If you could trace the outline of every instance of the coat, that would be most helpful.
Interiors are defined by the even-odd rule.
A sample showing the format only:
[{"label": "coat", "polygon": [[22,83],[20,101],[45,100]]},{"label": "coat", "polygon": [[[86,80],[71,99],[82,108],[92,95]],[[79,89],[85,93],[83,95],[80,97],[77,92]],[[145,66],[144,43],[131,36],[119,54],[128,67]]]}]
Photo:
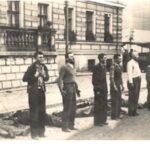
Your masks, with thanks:
[{"label": "coat", "polygon": [[[23,81],[26,82],[28,82],[27,88],[27,92],[30,93],[37,93],[38,91],[38,81],[37,77],[34,76],[36,72],[36,62],[35,62],[30,66],[29,66],[23,77]],[[44,70],[46,75],[47,76],[43,77],[44,81],[47,81],[49,80],[48,70],[46,66],[46,65],[43,64]],[[44,83],[44,92],[46,91],[45,84],[45,82]]]}]

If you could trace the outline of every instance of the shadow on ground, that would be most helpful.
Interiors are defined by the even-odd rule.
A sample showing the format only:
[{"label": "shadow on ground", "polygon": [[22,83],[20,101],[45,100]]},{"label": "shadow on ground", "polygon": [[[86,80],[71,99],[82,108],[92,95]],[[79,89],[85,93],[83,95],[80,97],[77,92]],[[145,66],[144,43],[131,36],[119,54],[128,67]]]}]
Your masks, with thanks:
[{"label": "shadow on ground", "polygon": [[[149,131],[150,123],[150,111],[147,111],[147,109],[140,109],[142,110],[138,110],[138,111],[140,115],[136,117],[129,117],[128,115],[124,115],[122,119],[116,120],[111,120],[109,116],[108,121],[109,125],[108,126],[100,127],[96,127],[92,125],[91,125],[85,129],[80,131],[67,139],[70,140],[150,140],[150,129]],[[90,117],[89,120],[91,119]],[[86,121],[85,119],[84,121]]]}]

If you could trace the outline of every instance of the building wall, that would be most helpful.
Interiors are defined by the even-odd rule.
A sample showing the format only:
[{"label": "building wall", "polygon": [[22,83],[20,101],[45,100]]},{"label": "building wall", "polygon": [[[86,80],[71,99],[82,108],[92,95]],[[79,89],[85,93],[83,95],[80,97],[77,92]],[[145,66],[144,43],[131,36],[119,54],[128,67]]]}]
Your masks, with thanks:
[{"label": "building wall", "polygon": [[[96,64],[98,61],[97,57],[99,53],[104,53],[106,54],[108,59],[112,59],[113,55],[116,54],[116,45],[112,43],[101,43],[101,44],[98,42],[77,42],[76,45],[71,45],[69,48],[69,50],[75,54],[76,67],[78,71],[88,71],[88,60],[90,59],[94,59],[95,61]],[[65,50],[65,42],[59,41],[56,45],[57,49],[59,49],[59,56],[57,58],[58,67],[59,67],[63,64],[65,64],[65,58],[64,60]],[[121,49],[121,45],[120,44],[119,49]]]},{"label": "building wall", "polygon": [[[89,3],[89,4],[83,1],[77,1],[76,3],[70,4],[69,3],[69,7],[71,7],[75,8],[76,14],[75,23],[76,21],[76,26],[75,30],[77,35],[77,43],[69,46],[69,51],[73,52],[75,55],[76,62],[76,66],[78,71],[88,71],[88,60],[90,59],[94,59],[96,64],[97,60],[97,55],[100,53],[104,53],[108,55],[107,58],[112,58],[113,54],[117,53],[116,48],[116,44],[117,38],[116,40],[117,34],[117,12],[116,7],[113,7],[101,4]],[[53,19],[54,27],[57,31],[56,35],[57,45],[56,43],[56,48],[58,52],[58,58],[57,60],[59,68],[63,62],[64,65],[65,61],[64,57],[65,53],[65,49],[64,36],[63,37],[65,25],[64,24],[65,19],[64,16],[64,5],[60,4],[53,3],[52,7],[53,9]],[[86,24],[86,11],[88,10],[93,11],[95,15],[95,31],[96,41],[94,42],[86,42],[85,40]],[[105,43],[104,40],[104,16],[105,12],[112,15],[112,34],[114,38],[114,43]],[[118,18],[118,34],[119,34],[118,38],[118,42],[122,42],[122,9],[119,9]],[[119,45],[118,51],[120,51],[120,47]]]},{"label": "building wall", "polygon": [[[86,20],[86,11],[89,10],[94,12],[95,22],[95,27],[96,41],[103,42],[104,42],[104,13],[108,13],[112,15],[112,29],[113,27],[112,33],[114,38],[114,42],[116,41],[117,21],[117,16],[116,7],[108,6],[103,4],[93,3],[89,3],[82,1],[76,1],[73,3],[69,2],[69,7],[73,7],[75,11],[75,20],[76,24],[75,31],[77,34],[77,40],[80,41],[85,41]],[[44,0],[39,2],[45,3],[49,5],[48,10],[48,20],[53,22],[53,26],[56,30],[57,31],[56,36],[56,40],[64,40],[65,19],[64,12],[64,2],[58,3],[59,2],[49,1]],[[30,0],[26,1],[20,0],[20,26],[26,28],[37,28],[39,24],[38,11],[38,1]],[[8,8],[7,3],[7,1],[0,1],[0,24],[3,25],[8,25],[7,12]],[[122,23],[122,9],[119,9],[119,17],[118,15],[119,21],[118,27],[119,31],[119,41],[121,41]]]},{"label": "building wall", "polygon": [[7,25],[7,3],[4,1],[0,1],[0,25]]},{"label": "building wall", "polygon": [[[0,90],[3,89],[18,88],[24,86],[26,86],[26,83],[21,81],[25,72],[29,66],[29,65],[35,61],[32,56],[1,56],[0,61]],[[46,66],[47,66],[50,78],[48,82],[46,83],[50,83],[55,82],[58,75],[58,66],[55,61],[55,57],[50,56],[45,59]]]},{"label": "building wall", "polygon": [[[69,1],[69,7],[74,8],[74,15],[75,19],[74,21],[75,27],[74,25],[74,30],[77,35],[77,42],[71,45],[69,43],[69,50],[75,54],[75,59],[76,63],[77,71],[88,71],[88,60],[94,60],[97,64],[97,56],[99,53],[103,53],[107,54],[108,58],[112,58],[113,54],[120,52],[120,43],[122,40],[122,8],[118,8],[119,9],[118,16],[118,26],[117,24],[117,7],[94,2],[76,1]],[[20,28],[30,28],[37,29],[39,24],[38,11],[38,2],[45,3],[49,5],[48,10],[48,21],[53,21],[53,28],[57,31],[55,36],[56,40],[56,54],[54,57],[50,52],[46,52],[46,63],[49,69],[50,78],[49,83],[55,81],[58,75],[58,69],[61,65],[65,63],[65,46],[64,35],[65,23],[64,6],[64,1],[44,0],[36,0],[38,1],[30,0],[26,1],[20,0]],[[4,89],[16,87],[21,87],[26,85],[21,81],[24,73],[29,65],[33,62],[32,55],[33,54],[29,55],[28,52],[21,53],[20,51],[18,55],[13,55],[13,53],[9,52],[0,45],[0,89]],[[96,41],[92,42],[88,42],[85,40],[86,24],[86,11],[93,11],[94,15],[94,32],[96,37]],[[114,41],[113,43],[104,43],[104,13],[111,14],[112,22],[111,21],[112,27],[112,33]],[[0,25],[4,26],[8,26],[8,22],[7,9],[8,11],[7,1],[0,1]],[[117,28],[118,30],[118,43],[119,41],[118,51],[116,51],[117,39]]]}]

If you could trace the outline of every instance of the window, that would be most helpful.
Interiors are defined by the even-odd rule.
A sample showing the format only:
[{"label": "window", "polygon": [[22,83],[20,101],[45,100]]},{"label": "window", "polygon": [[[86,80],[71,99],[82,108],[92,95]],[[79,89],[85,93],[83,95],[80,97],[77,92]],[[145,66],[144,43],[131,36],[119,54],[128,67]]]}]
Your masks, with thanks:
[{"label": "window", "polygon": [[113,42],[112,29],[112,18],[110,14],[105,14],[104,17],[104,23],[105,21],[104,26],[104,42]]},{"label": "window", "polygon": [[93,29],[92,24],[92,22],[93,12],[88,11],[86,12],[86,16],[87,30],[88,32],[92,32],[92,27]]},{"label": "window", "polygon": [[19,1],[9,1],[8,4],[8,22],[9,26],[14,27],[19,27]]},{"label": "window", "polygon": [[[75,9],[73,8],[68,8],[68,25],[69,37],[69,41],[72,43],[76,42],[77,38],[76,40],[75,26]],[[66,28],[64,31],[64,39],[66,39]],[[66,12],[66,8],[64,8],[64,13],[66,13],[65,10]]]},{"label": "window", "polygon": [[38,12],[39,16],[38,14],[39,20],[39,26],[41,27],[45,27],[47,23],[48,19],[48,4],[43,4],[39,3],[38,6]]},{"label": "window", "polygon": [[94,28],[94,24],[93,20],[94,16],[94,12],[90,11],[87,11],[86,14],[86,40],[89,41],[95,41]]},{"label": "window", "polygon": [[[68,30],[71,31],[75,31],[75,8],[69,7],[68,10]],[[64,8],[64,15],[66,12],[66,8]]]},{"label": "window", "polygon": [[73,30],[73,8],[68,8],[68,30],[71,31]]}]

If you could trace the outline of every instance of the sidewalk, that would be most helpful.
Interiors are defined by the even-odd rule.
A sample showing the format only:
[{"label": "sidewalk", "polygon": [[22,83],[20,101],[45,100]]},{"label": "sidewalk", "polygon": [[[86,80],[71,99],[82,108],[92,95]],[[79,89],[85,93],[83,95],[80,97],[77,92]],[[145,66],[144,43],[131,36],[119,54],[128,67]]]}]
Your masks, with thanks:
[{"label": "sidewalk", "polygon": [[[0,114],[10,112],[20,110],[29,108],[28,107],[28,96],[26,90],[26,88],[18,90],[20,89],[5,91],[1,91],[0,94]],[[62,100],[57,84],[49,84],[48,86],[47,84],[46,98],[46,102],[47,108],[51,108],[51,112],[59,108],[57,108],[58,105],[60,110],[61,108]],[[80,73],[77,77],[77,82],[81,91],[81,97],[77,99],[84,99],[88,98],[93,97],[93,88],[91,80],[91,73],[87,74]],[[127,91],[127,86],[126,81],[127,83],[127,76],[125,72],[123,75],[123,80],[125,88],[125,91]],[[143,88],[146,87],[145,74],[142,74],[142,83],[141,87]],[[109,87],[109,75],[107,75],[108,83],[108,89]]]}]

